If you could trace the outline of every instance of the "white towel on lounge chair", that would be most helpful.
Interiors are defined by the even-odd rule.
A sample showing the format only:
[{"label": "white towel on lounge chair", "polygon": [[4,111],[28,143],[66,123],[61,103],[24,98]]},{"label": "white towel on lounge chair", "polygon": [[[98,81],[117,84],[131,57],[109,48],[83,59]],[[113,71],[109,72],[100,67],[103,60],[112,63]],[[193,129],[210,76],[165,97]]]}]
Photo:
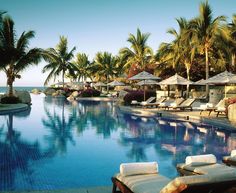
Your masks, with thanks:
[{"label": "white towel on lounge chair", "polygon": [[194,165],[205,164],[215,164],[217,161],[216,157],[212,154],[208,154],[204,155],[190,156],[187,156],[185,162],[188,166],[188,164]]},{"label": "white towel on lounge chair", "polygon": [[232,150],[231,153],[230,157],[231,156],[232,157],[236,156],[236,150]]},{"label": "white towel on lounge chair", "polygon": [[157,162],[139,162],[137,163],[122,163],[120,166],[120,174],[124,176],[134,175],[143,174],[154,174],[158,172],[158,166]]}]

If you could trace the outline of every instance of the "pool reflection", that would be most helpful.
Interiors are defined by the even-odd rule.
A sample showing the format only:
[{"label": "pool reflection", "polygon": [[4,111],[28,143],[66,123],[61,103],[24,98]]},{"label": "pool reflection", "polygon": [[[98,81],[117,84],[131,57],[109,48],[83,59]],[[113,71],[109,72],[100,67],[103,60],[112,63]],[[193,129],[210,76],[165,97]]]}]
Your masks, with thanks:
[{"label": "pool reflection", "polygon": [[[21,190],[44,190],[53,189],[76,188],[89,186],[110,185],[110,177],[117,171],[121,162],[150,161],[158,161],[161,174],[170,177],[175,177],[177,174],[175,168],[176,164],[184,161],[185,156],[211,153],[215,154],[220,162],[223,155],[228,155],[231,150],[236,148],[236,134],[232,132],[204,124],[199,124],[165,119],[140,117],[129,114],[122,113],[114,102],[80,101],[70,103],[62,98],[57,98],[37,96],[32,96],[33,104],[31,110],[20,113],[0,116],[0,165],[1,169],[0,182],[0,191]],[[89,175],[92,173],[98,175]]]}]

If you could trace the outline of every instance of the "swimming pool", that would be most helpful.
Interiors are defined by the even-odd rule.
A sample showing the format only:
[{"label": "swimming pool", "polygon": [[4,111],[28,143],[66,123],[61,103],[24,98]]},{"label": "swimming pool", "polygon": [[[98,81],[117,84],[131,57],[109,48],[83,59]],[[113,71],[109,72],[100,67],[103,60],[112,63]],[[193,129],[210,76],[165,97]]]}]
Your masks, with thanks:
[{"label": "swimming pool", "polygon": [[124,114],[111,102],[100,102],[84,101],[72,103],[67,102],[59,98],[44,97],[40,95],[32,95],[32,106],[30,110],[13,115],[5,115],[0,117],[0,191],[45,190],[75,188],[107,185],[111,185],[111,176],[118,171],[120,163],[125,162],[148,161],[158,161],[160,173],[164,175],[172,178],[177,175],[175,168],[176,164],[184,161],[186,156],[207,153],[214,153],[220,161],[223,155],[227,155],[232,149],[236,148],[236,134],[225,130],[204,124],[199,124],[156,118],[137,117],[129,114]]}]

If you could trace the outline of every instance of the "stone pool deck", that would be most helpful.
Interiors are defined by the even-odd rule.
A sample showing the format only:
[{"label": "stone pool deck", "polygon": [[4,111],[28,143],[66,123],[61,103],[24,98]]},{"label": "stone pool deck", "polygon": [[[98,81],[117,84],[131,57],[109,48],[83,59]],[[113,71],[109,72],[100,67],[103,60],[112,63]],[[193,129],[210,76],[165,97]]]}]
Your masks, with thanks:
[{"label": "stone pool deck", "polygon": [[29,107],[29,105],[20,103],[18,104],[0,104],[0,115],[11,113],[15,113],[27,110]]},{"label": "stone pool deck", "polygon": [[34,191],[23,191],[17,192],[19,191],[15,192],[0,192],[3,193],[111,193],[112,191],[112,186],[101,186],[97,187],[83,188],[76,189],[72,189],[58,190],[50,190]]},{"label": "stone pool deck", "polygon": [[157,108],[145,108],[139,107],[123,106],[119,106],[119,109],[124,112],[132,114],[136,116],[153,117],[153,116],[160,117],[168,118],[178,120],[188,120],[194,122],[204,122],[213,125],[213,126],[224,127],[227,129],[234,130],[236,131],[236,122],[230,122],[225,115],[219,115],[217,118],[215,112],[212,112],[209,117],[207,112],[202,112],[201,116],[200,114],[200,110],[194,109],[191,111],[187,110],[183,111],[175,110],[165,110]]}]

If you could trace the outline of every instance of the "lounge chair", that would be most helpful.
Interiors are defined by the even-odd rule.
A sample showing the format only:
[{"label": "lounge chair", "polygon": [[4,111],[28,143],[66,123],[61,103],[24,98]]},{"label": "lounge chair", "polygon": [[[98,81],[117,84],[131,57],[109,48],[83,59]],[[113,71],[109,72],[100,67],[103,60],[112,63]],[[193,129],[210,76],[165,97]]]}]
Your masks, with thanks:
[{"label": "lounge chair", "polygon": [[190,109],[192,112],[192,105],[195,101],[197,99],[190,98],[192,99],[189,98],[185,100],[178,105],[170,107],[168,108],[176,109],[185,110],[186,109]]},{"label": "lounge chair", "polygon": [[207,155],[187,156],[185,162],[186,163],[177,164],[176,168],[177,168],[178,173],[183,176],[190,175],[209,175],[227,173],[233,171],[235,172],[235,178],[236,176],[236,169],[230,167],[223,164],[221,164],[217,163],[217,161],[216,157],[212,154],[207,154]]},{"label": "lounge chair", "polygon": [[183,102],[185,100],[182,98],[178,98],[174,100],[174,101],[170,99],[169,101],[165,101],[164,103],[160,103],[160,105],[158,107],[167,109],[177,106]]},{"label": "lounge chair", "polygon": [[[197,175],[176,177],[174,180],[172,180],[159,174],[157,170],[158,166],[154,167],[155,163],[138,163],[132,163],[128,164],[125,164],[127,169],[122,169],[124,165],[121,164],[120,169],[120,173],[112,177],[113,186],[112,193],[116,193],[120,192],[125,193],[195,193],[222,192],[227,189],[232,187],[236,182],[236,172],[222,173],[224,174],[219,173],[210,175],[209,174],[203,175]],[[140,166],[140,170],[138,166]],[[123,171],[126,170],[127,172]]]},{"label": "lounge chair", "polygon": [[223,157],[222,162],[229,166],[236,166],[236,150],[232,150],[230,156],[225,156]]},{"label": "lounge chair", "polygon": [[137,106],[144,102],[149,103],[155,100],[157,98],[155,97],[151,97],[149,98],[145,101],[139,102],[135,100],[133,100],[131,101],[131,105],[133,105]]},{"label": "lounge chair", "polygon": [[217,116],[216,114],[217,118],[220,113],[225,113],[226,108],[225,107],[225,99],[221,99],[215,106],[211,103],[208,103],[204,105],[201,105],[199,109],[202,111],[200,111],[200,115],[201,115],[203,111],[207,111],[209,112],[208,116],[210,116],[211,112],[217,112]]},{"label": "lounge chair", "polygon": [[144,107],[153,107],[151,106],[157,107],[161,104],[159,103],[163,103],[166,99],[165,97],[162,97],[158,99],[154,102],[146,103],[148,102],[141,102],[140,105]]}]

